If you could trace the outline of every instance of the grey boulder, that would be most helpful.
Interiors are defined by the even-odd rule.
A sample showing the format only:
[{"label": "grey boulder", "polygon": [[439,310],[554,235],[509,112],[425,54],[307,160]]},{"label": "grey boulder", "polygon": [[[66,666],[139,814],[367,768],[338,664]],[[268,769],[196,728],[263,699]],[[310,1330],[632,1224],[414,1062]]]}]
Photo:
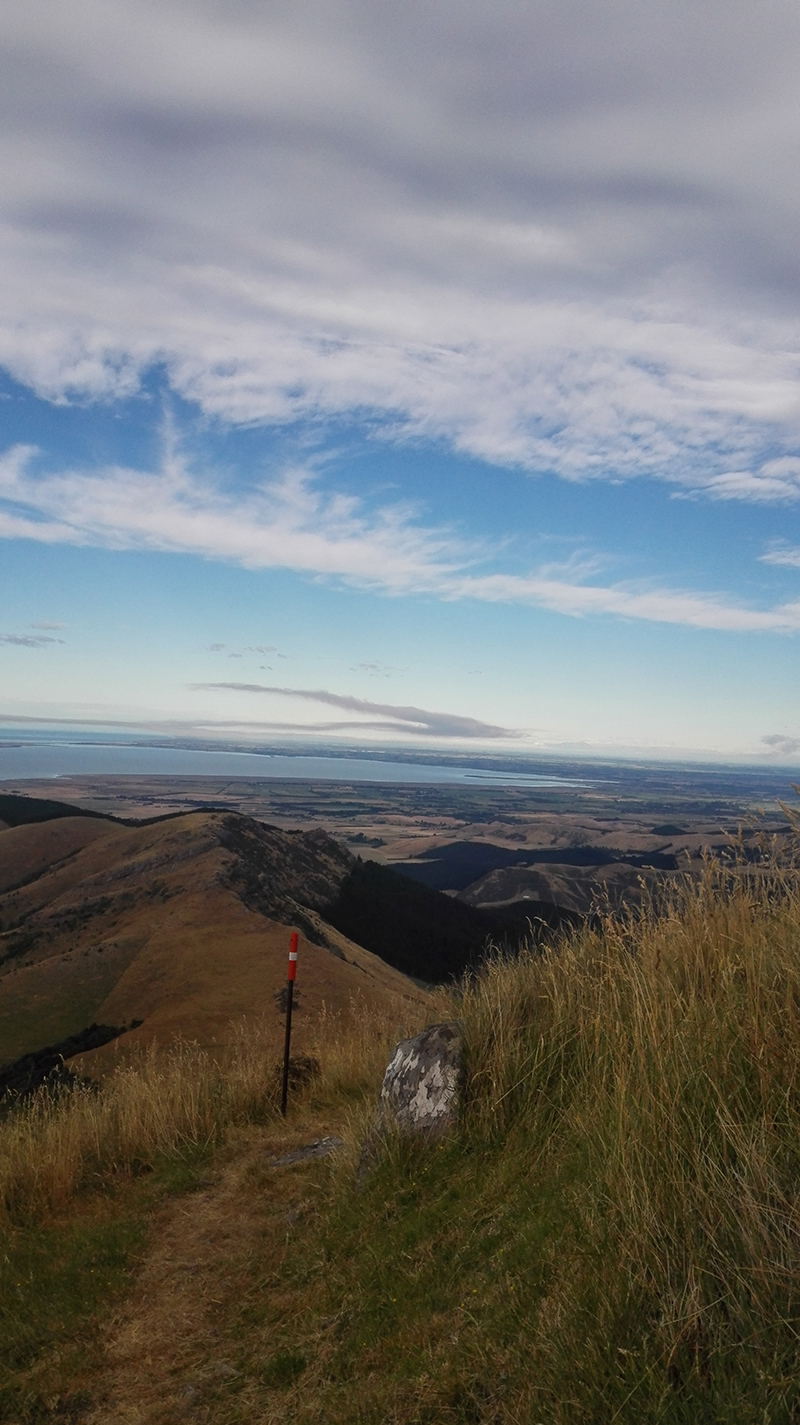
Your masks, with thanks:
[{"label": "grey boulder", "polygon": [[429,1027],[413,1038],[401,1041],[395,1048],[386,1070],[379,1100],[379,1114],[382,1119],[392,1121],[404,1133],[438,1136],[455,1124],[458,1113],[463,1063],[463,1027],[459,1021],[450,1021]]}]

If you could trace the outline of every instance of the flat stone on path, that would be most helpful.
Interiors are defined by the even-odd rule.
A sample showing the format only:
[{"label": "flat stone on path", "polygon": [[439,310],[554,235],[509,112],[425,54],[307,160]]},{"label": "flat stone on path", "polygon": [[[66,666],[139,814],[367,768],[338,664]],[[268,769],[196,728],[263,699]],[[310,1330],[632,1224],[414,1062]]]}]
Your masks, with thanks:
[{"label": "flat stone on path", "polygon": [[288,1165],[309,1159],[326,1156],[338,1150],[344,1146],[343,1140],[335,1136],[327,1136],[279,1156],[268,1159],[268,1165],[274,1167]]}]

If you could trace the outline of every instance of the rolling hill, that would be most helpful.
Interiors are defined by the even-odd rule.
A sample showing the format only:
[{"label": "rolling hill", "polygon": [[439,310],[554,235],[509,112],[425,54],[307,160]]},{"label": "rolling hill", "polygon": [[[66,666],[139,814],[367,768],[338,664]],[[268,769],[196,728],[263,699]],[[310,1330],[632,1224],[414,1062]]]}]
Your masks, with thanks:
[{"label": "rolling hill", "polygon": [[428,887],[456,895],[461,903],[497,915],[508,914],[513,908],[519,918],[528,904],[532,916],[563,922],[590,914],[597,905],[637,904],[643,885],[679,869],[679,857],[666,846],[642,852],[589,844],[527,848],[501,846],[485,841],[455,841],[428,849],[412,861],[394,863],[394,869]]},{"label": "rolling hill", "polygon": [[30,1054],[66,1052],[62,1045],[90,1044],[78,1066],[95,1073],[138,1046],[184,1037],[209,1046],[228,1042],[232,1024],[256,1017],[272,1029],[277,1053],[283,1033],[282,992],[290,930],[301,932],[295,1044],[300,1050],[322,1012],[350,1013],[353,1006],[373,1007],[394,997],[419,1001],[424,994],[418,982],[437,983],[456,977],[483,957],[488,940],[517,943],[528,922],[502,908],[493,914],[456,900],[384,866],[362,861],[323,830],[284,831],[230,810],[204,809],[131,824],[108,816],[75,816],[68,805],[17,796],[0,798],[5,826],[0,832],[0,1070]]},{"label": "rolling hill", "polygon": [[[420,998],[421,992],[406,976],[326,923],[319,911],[334,899],[356,861],[324,832],[285,833],[231,813],[199,812],[130,828],[108,819],[62,816],[0,830],[0,1066],[30,1051],[65,1040],[93,1023],[121,1027],[140,1019],[142,1024],[125,1035],[125,1048],[182,1036],[209,1044],[226,1042],[232,1022],[255,1016],[273,1025],[277,1049],[284,1028],[278,1000],[285,981],[289,929],[301,931],[296,1032],[298,1048],[323,1007],[337,1013],[394,996]],[[88,1055],[99,1069],[119,1051],[119,1041]]]}]

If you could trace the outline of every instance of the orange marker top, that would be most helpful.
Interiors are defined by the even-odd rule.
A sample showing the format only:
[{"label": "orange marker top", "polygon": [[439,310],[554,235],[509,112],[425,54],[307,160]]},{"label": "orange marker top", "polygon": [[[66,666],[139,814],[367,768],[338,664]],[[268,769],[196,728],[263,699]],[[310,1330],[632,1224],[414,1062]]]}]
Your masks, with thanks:
[{"label": "orange marker top", "polygon": [[292,932],[290,939],[290,944],[288,970],[288,980],[294,981],[296,977],[296,969],[298,942],[299,937],[297,932]]}]

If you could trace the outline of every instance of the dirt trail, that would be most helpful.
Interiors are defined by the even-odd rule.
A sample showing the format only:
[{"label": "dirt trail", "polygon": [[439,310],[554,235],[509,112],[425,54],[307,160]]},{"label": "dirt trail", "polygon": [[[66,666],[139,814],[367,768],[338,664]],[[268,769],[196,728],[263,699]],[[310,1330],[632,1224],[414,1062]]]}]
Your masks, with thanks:
[{"label": "dirt trail", "polygon": [[153,1239],[131,1293],[105,1328],[105,1364],[90,1385],[93,1406],[83,1417],[80,1425],[173,1425],[231,1419],[232,1407],[236,1420],[263,1419],[264,1398],[256,1376],[241,1371],[236,1351],[235,1316],[252,1285],[254,1262],[278,1264],[326,1180],[324,1161],[318,1158],[272,1168],[270,1158],[341,1130],[341,1124],[325,1119],[259,1132],[233,1161],[211,1170],[194,1191],[162,1206],[153,1227]]}]

